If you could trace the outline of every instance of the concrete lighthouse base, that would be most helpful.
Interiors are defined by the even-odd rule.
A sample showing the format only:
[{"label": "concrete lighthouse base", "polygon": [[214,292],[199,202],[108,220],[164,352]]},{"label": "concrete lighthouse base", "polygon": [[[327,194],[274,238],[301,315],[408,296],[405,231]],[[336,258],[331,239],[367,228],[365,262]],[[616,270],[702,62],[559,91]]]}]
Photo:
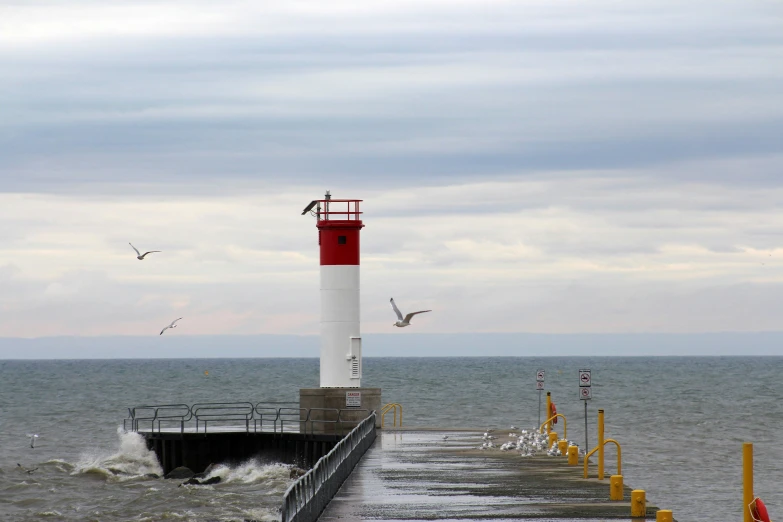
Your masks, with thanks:
[{"label": "concrete lighthouse base", "polygon": [[[308,410],[310,410],[310,421],[306,425],[307,430],[317,434],[331,434],[349,431],[374,410],[377,414],[376,426],[380,428],[381,392],[381,388],[306,388],[300,389],[300,418],[303,422]],[[337,424],[337,414],[336,410],[341,410],[340,415],[341,422]]]}]

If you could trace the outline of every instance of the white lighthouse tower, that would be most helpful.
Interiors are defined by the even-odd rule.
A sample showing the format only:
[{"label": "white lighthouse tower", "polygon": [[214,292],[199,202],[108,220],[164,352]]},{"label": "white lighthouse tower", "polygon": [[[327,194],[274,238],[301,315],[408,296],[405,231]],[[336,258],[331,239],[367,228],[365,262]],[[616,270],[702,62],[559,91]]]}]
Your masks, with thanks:
[{"label": "white lighthouse tower", "polygon": [[360,234],[363,227],[359,199],[334,199],[327,190],[324,199],[314,200],[304,209],[303,214],[310,213],[316,217],[320,263],[320,389],[300,389],[300,407],[305,408],[325,408],[374,410],[380,407],[380,388],[361,388],[362,370],[362,343],[360,325]]}]

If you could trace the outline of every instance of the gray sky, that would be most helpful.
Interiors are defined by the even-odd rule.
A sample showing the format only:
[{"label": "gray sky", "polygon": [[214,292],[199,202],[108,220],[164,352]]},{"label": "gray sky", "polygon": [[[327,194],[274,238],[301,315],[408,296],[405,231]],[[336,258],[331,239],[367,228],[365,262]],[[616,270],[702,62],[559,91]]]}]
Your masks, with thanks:
[{"label": "gray sky", "polygon": [[[318,257],[314,222],[299,211],[328,187],[337,197],[364,198],[362,319],[364,332],[389,332],[394,318],[387,302],[392,295],[404,310],[431,308],[436,311],[413,322],[416,333],[503,332],[577,333],[692,332],[780,330],[783,291],[783,4],[775,1],[504,2],[473,1],[198,2],[0,1],[0,336],[154,335],[174,317],[185,316],[175,334],[310,334],[318,332]],[[164,250],[140,264],[127,241],[142,249]]]}]

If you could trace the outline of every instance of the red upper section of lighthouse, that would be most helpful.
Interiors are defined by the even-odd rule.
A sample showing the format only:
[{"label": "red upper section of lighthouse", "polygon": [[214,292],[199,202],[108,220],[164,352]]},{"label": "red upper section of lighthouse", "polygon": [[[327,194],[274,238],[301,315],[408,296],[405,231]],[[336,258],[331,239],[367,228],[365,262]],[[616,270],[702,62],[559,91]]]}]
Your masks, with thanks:
[{"label": "red upper section of lighthouse", "polygon": [[363,200],[331,199],[323,200],[316,200],[317,208],[315,212],[318,220],[317,225],[319,231],[320,265],[360,265],[360,230],[364,226],[360,218],[359,203]]}]

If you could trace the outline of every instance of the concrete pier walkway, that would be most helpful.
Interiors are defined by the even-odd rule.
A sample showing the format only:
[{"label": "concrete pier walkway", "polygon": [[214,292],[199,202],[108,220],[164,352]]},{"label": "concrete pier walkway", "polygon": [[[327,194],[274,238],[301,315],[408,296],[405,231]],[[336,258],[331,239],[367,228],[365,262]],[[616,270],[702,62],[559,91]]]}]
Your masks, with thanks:
[{"label": "concrete pier walkway", "polygon": [[[568,466],[565,457],[521,457],[517,451],[478,450],[483,432],[473,431],[387,431],[382,432],[320,517],[321,522],[373,520],[515,520],[594,522],[613,520],[643,520],[630,518],[630,488],[626,488],[624,502],[609,502],[609,476],[603,481],[582,478],[582,466]],[[508,432],[494,432],[499,443],[508,441]],[[656,508],[648,505],[648,519],[654,520]]]}]

